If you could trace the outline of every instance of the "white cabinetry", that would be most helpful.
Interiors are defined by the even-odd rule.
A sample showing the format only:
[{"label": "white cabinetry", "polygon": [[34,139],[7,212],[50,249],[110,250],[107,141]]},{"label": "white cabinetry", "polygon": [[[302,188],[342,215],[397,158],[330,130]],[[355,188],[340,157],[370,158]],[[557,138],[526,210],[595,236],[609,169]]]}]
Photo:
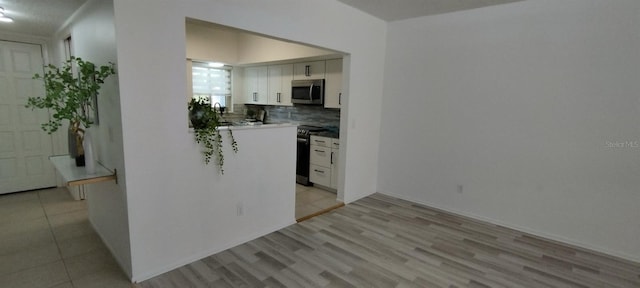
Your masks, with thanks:
[{"label": "white cabinetry", "polygon": [[317,61],[288,64],[251,67],[244,68],[245,86],[245,93],[239,103],[269,105],[280,105],[291,106],[291,81],[303,79],[325,79],[325,108],[340,108],[342,99],[342,59],[334,59],[325,61]]},{"label": "white cabinetry", "polygon": [[293,78],[294,80],[317,79],[325,79],[325,61],[314,61],[310,62],[294,63],[294,73]]},{"label": "white cabinetry", "polygon": [[268,66],[268,83],[269,89],[268,104],[275,105],[285,105],[292,106],[291,97],[291,81],[293,78],[293,64],[284,64],[282,65],[272,65]]},{"label": "white cabinetry", "polygon": [[325,82],[325,101],[324,108],[340,108],[342,100],[342,59],[334,59],[326,61]]},{"label": "white cabinetry", "polygon": [[339,140],[337,139],[319,136],[311,136],[310,157],[310,182],[327,187],[337,189],[337,179],[338,171],[337,167],[338,163],[338,154]]},{"label": "white cabinetry", "polygon": [[244,74],[245,78],[245,88],[244,103],[249,104],[268,104],[268,71],[267,66],[261,66],[259,67],[249,67],[245,68]]},{"label": "white cabinetry", "polygon": [[334,189],[337,189],[338,185],[338,179],[339,171],[338,167],[339,167],[338,163],[339,155],[339,139],[333,138],[332,137],[331,154],[331,167],[330,165],[331,171],[331,184],[332,185],[328,186]]}]

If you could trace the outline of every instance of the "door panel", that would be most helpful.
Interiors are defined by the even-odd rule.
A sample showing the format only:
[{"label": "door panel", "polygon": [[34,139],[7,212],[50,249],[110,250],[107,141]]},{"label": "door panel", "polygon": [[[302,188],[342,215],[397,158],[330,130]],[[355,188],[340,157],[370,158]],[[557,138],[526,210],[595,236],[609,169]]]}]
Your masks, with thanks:
[{"label": "door panel", "polygon": [[0,41],[0,194],[54,186],[56,185],[54,169],[48,159],[52,152],[52,136],[41,130],[40,125],[48,119],[48,112],[42,109],[32,110],[24,107],[29,96],[44,96],[44,88],[41,80],[33,80],[32,76],[36,73],[43,74],[43,63],[40,45]]}]

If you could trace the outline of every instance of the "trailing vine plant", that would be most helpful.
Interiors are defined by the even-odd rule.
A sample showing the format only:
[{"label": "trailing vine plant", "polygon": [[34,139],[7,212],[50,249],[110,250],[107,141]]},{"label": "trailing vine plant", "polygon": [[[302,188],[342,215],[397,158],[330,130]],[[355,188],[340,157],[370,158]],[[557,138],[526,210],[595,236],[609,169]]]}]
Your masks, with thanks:
[{"label": "trailing vine plant", "polygon": [[[193,98],[188,105],[190,120],[193,126],[195,134],[195,140],[203,146],[202,152],[204,157],[205,164],[209,164],[214,154],[217,159],[218,167],[221,174],[224,174],[224,156],[222,142],[222,136],[220,133],[219,129],[221,118],[215,110],[207,100]],[[238,152],[238,146],[235,140],[231,129],[227,129],[228,133],[228,137],[231,143],[232,150],[236,153]]]}]

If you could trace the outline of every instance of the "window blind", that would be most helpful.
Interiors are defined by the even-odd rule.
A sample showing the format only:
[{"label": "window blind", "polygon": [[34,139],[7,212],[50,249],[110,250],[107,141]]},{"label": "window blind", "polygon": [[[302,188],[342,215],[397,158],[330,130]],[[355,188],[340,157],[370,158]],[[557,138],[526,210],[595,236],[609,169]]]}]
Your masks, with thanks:
[{"label": "window blind", "polygon": [[231,96],[231,72],[229,69],[221,68],[215,68],[203,66],[194,62],[192,69],[192,84],[194,97],[208,96],[210,99],[212,104],[218,102],[223,106],[225,106],[226,98]]}]

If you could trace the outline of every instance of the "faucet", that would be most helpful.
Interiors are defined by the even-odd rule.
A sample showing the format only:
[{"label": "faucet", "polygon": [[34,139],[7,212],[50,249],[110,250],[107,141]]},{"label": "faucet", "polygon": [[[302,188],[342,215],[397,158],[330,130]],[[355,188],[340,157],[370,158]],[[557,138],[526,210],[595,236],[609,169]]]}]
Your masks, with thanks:
[{"label": "faucet", "polygon": [[213,106],[214,112],[217,104],[218,108],[219,113],[220,111],[221,117],[224,113],[224,109],[225,111],[224,106],[223,108],[219,102],[215,102]]}]

